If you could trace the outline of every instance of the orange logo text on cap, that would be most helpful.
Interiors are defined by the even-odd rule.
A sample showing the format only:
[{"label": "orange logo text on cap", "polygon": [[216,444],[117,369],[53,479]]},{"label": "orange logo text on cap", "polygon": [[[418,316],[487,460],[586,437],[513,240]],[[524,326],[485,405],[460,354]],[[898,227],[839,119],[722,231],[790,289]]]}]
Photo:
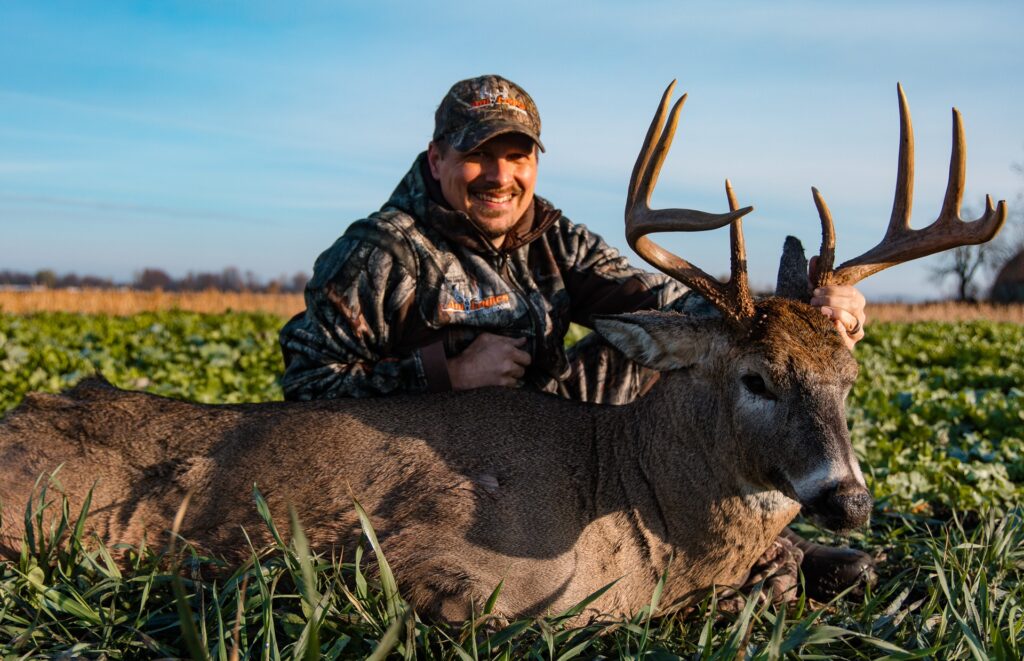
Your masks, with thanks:
[{"label": "orange logo text on cap", "polygon": [[526,104],[519,100],[500,94],[498,95],[479,99],[471,103],[471,108],[475,110],[504,105],[514,110],[528,115]]}]

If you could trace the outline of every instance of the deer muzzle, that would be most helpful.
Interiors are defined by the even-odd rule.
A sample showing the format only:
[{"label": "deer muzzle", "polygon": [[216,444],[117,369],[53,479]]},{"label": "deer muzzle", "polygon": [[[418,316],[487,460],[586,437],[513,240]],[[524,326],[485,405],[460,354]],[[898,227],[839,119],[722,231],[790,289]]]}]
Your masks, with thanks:
[{"label": "deer muzzle", "polygon": [[828,529],[840,532],[860,527],[866,524],[873,506],[873,500],[865,487],[852,478],[837,483],[823,490],[809,502],[803,504],[803,513]]}]

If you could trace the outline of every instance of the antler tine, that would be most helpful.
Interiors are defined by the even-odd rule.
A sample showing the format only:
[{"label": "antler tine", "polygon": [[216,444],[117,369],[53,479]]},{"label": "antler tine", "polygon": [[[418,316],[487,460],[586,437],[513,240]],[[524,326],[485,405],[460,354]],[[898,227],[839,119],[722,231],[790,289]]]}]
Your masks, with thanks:
[{"label": "antler tine", "polygon": [[[948,182],[941,211],[935,221],[923,229],[913,230],[909,225],[912,202],[914,165],[913,146],[913,132],[909,110],[902,87],[898,85],[901,135],[896,189],[891,217],[885,236],[879,244],[860,256],[845,262],[832,272],[825,272],[819,267],[818,284],[852,285],[885,268],[960,246],[984,243],[994,237],[1005,223],[1007,212],[1005,201],[1000,201],[994,208],[990,197],[986,195],[986,211],[977,219],[965,222],[960,216],[960,207],[963,195],[966,164],[966,146],[960,113],[953,108],[953,133]],[[823,235],[832,232],[831,216],[816,190],[815,199],[822,217]],[[823,255],[829,238],[823,239]]]},{"label": "antler tine", "polygon": [[822,195],[816,187],[812,187],[812,195],[820,218],[822,230],[822,241],[816,265],[814,288],[831,285],[835,255],[835,235],[834,226],[830,211]]},{"label": "antler tine", "polygon": [[[656,137],[661,135],[666,111],[668,107],[669,101],[677,81],[673,79],[663,94],[657,111],[645,137],[643,145],[632,172],[628,191],[630,200],[636,200],[639,192],[639,187],[646,174],[647,168],[653,151],[652,146]],[[649,197],[643,198],[645,202],[649,203]],[[685,94],[681,101],[685,100]]]},{"label": "antler tine", "polygon": [[671,109],[665,122],[666,109],[675,84],[674,80],[666,90],[646,136],[644,143],[633,170],[626,207],[626,224],[627,238],[632,247],[635,240],[647,233],[662,231],[701,231],[719,228],[752,211],[754,207],[748,207],[725,214],[715,214],[689,209],[666,209],[656,210],[649,208],[650,198],[673,139],[681,109],[687,97],[683,94]]},{"label": "antler tine", "polygon": [[962,118],[955,106],[952,110],[953,122],[953,133],[949,175],[946,192],[938,220],[944,224],[953,224],[959,217],[965,181],[966,159],[966,147],[962,123]]},{"label": "antler tine", "polygon": [[910,229],[910,219],[912,208],[914,180],[914,138],[912,122],[908,104],[901,84],[897,83],[898,98],[900,118],[900,142],[897,172],[897,181],[889,224],[884,238],[894,237]]},{"label": "antler tine", "polygon": [[[734,298],[741,317],[748,319],[754,317],[754,306],[753,297],[750,292],[745,247],[745,241],[742,230],[742,218],[738,218],[731,223],[730,230],[731,260],[731,278],[728,284],[732,287]],[[726,179],[725,184],[726,195],[731,211],[737,211],[738,206],[730,180]]]},{"label": "antler tine", "polygon": [[[746,280],[746,265],[741,228],[736,223],[754,208],[748,206],[742,209],[735,209],[735,200],[731,197],[731,209],[729,213],[717,214],[687,209],[650,209],[649,201],[674,135],[680,112],[686,96],[682,96],[667,113],[668,104],[675,84],[675,80],[666,90],[646,136],[643,146],[635,164],[628,193],[625,214],[627,239],[631,247],[649,263],[703,295],[734,325],[744,327],[753,314],[753,303]],[[671,253],[659,246],[646,236],[650,232],[667,231],[698,231],[718,228],[733,222],[732,240],[733,250],[733,276],[729,283],[723,284],[686,260]]]}]

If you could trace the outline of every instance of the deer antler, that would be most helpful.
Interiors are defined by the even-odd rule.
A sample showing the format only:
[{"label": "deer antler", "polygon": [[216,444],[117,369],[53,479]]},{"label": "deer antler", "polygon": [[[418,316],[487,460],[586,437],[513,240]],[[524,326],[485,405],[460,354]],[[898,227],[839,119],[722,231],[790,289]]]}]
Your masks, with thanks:
[{"label": "deer antler", "polygon": [[[754,302],[749,290],[741,218],[754,209],[750,206],[737,209],[731,186],[726,180],[726,190],[730,205],[730,213],[715,214],[689,209],[650,209],[650,198],[676,130],[680,111],[687,97],[683,95],[672,108],[664,127],[667,108],[675,85],[674,80],[664,92],[659,108],[652,122],[633,170],[628,192],[625,214],[627,240],[635,252],[652,265],[701,294],[734,326],[743,328],[754,315]],[[726,283],[722,283],[689,262],[663,249],[646,236],[650,232],[673,231],[699,231],[719,228],[731,222],[731,279]]]},{"label": "deer antler", "polygon": [[953,141],[948,182],[944,200],[939,216],[932,224],[922,230],[912,230],[909,225],[912,203],[914,164],[914,144],[911,118],[902,86],[898,85],[901,135],[896,190],[891,217],[885,236],[879,244],[860,256],[845,262],[833,271],[835,241],[833,224],[829,210],[818,190],[812,190],[821,221],[823,238],[815,286],[852,285],[883,269],[955,247],[983,243],[993,238],[1005,223],[1007,212],[1005,201],[1001,201],[993,208],[991,196],[986,196],[986,210],[979,219],[964,222],[960,217],[965,175],[966,147],[960,113],[953,107]]}]

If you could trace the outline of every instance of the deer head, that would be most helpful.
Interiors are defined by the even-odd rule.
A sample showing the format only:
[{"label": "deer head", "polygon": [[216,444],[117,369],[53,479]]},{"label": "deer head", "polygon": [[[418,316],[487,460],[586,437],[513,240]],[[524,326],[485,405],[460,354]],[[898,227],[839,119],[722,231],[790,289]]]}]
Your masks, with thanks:
[{"label": "deer head", "polygon": [[[648,262],[698,293],[704,300],[692,299],[682,314],[660,313],[621,315],[597,319],[596,330],[633,360],[662,372],[675,370],[686,375],[665,377],[692,391],[679,397],[701,396],[692,390],[712,389],[706,400],[715,411],[710,432],[752,487],[772,487],[799,502],[808,514],[830,528],[845,529],[865,523],[872,504],[850,444],[844,402],[857,373],[857,364],[826,317],[802,301],[776,297],[755,301],[749,289],[741,220],[753,207],[738,208],[731,184],[725,181],[729,212],[715,214],[687,209],[651,209],[650,198],[671,143],[686,95],[668,110],[674,82],[666,89],[633,171],[626,202],[626,236],[631,247]],[[922,231],[909,228],[913,175],[913,143],[911,122],[903,90],[899,87],[901,141],[896,193],[890,225],[880,245],[833,269],[835,241],[831,216],[819,191],[812,189],[821,222],[823,238],[814,285],[853,284],[885,268],[954,247],[988,241],[999,231],[1006,218],[1005,201],[993,207],[990,197],[983,217],[966,223],[959,218],[964,178],[965,148],[960,114],[954,109],[953,149],[948,188],[939,218]],[[731,225],[731,278],[724,283],[658,245],[647,235],[662,231],[696,231],[713,229]]]}]

